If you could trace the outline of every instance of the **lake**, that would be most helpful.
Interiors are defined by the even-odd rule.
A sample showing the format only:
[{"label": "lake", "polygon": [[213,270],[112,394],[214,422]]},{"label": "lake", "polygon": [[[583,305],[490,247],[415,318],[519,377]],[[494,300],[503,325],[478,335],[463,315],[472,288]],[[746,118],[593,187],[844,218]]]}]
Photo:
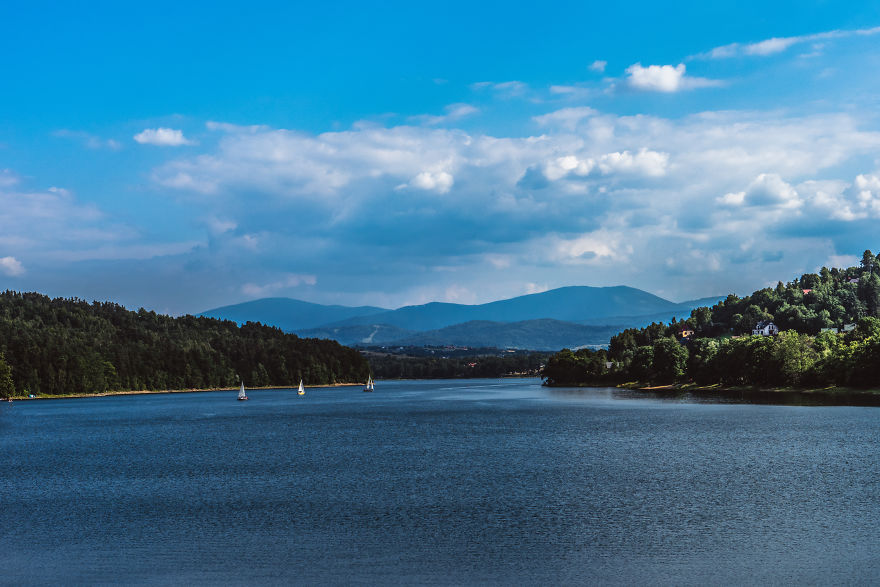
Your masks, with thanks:
[{"label": "lake", "polygon": [[0,406],[0,584],[156,583],[197,584],[636,584],[873,583],[880,580],[880,409],[860,407],[802,407],[699,402],[654,398],[612,389],[546,389],[534,379],[378,382],[373,395],[357,387],[313,388],[302,398],[293,390],[249,391],[250,401],[237,403],[234,392],[145,395],[21,402]]}]

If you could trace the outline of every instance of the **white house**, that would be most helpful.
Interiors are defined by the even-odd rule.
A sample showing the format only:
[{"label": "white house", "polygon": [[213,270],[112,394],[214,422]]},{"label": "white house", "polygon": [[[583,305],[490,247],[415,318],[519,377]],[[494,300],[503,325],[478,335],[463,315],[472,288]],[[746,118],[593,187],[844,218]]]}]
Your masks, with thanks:
[{"label": "white house", "polygon": [[755,327],[752,332],[753,335],[768,336],[772,336],[778,334],[779,330],[777,326],[773,322],[769,321],[760,321]]}]

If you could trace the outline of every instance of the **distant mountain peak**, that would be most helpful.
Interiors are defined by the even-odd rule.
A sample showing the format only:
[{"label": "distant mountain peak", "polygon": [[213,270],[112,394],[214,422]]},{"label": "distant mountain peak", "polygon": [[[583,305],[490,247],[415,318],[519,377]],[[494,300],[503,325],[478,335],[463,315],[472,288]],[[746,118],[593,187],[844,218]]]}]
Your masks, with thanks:
[{"label": "distant mountain peak", "polygon": [[[668,320],[674,315],[686,318],[692,308],[714,298],[698,299],[699,304],[671,302],[654,294],[628,286],[568,286],[481,304],[461,304],[436,301],[389,310],[370,306],[354,307],[321,305],[288,298],[266,298],[206,311],[202,315],[230,319],[238,322],[257,321],[307,336],[332,338],[348,344],[377,343],[400,340],[441,342],[444,336],[456,336],[459,341],[475,335],[480,342],[491,342],[492,335],[500,338],[491,346],[506,346],[500,343],[515,341],[520,348],[527,348],[529,336],[537,344],[549,345],[570,336],[573,345],[583,339],[594,345],[597,337],[610,337],[607,328],[637,326],[655,320]],[[564,332],[564,338],[541,334],[542,330]]]}]

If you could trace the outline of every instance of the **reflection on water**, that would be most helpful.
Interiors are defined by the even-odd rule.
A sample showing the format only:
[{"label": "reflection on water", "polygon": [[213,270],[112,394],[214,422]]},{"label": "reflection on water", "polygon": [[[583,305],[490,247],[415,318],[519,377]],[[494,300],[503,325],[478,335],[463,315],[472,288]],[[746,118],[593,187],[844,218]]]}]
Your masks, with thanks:
[{"label": "reflection on water", "polygon": [[713,403],[608,389],[545,389],[535,380],[380,382],[372,395],[355,388],[310,389],[304,398],[293,390],[249,392],[250,402],[236,402],[234,393],[133,396],[17,403],[0,407],[0,570],[0,583],[301,583],[555,584],[562,583],[870,583],[878,579],[876,529],[880,520],[880,463],[875,443],[880,410],[855,407],[800,407]]}]

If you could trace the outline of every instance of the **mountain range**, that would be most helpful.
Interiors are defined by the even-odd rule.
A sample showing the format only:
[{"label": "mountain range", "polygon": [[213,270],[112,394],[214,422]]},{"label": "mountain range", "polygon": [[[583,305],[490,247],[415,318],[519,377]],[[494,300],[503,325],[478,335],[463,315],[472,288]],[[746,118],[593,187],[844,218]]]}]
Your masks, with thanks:
[{"label": "mountain range", "polygon": [[674,317],[688,317],[692,308],[713,304],[721,298],[713,297],[676,303],[635,288],[624,286],[603,287],[571,286],[483,304],[471,305],[434,302],[398,308],[393,310],[369,306],[354,307],[316,304],[287,298],[268,298],[207,310],[199,315],[231,320],[241,323],[250,321],[273,325],[303,337],[332,339],[348,345],[391,345],[410,346],[433,345],[482,346],[543,350],[607,344],[611,336],[624,328],[643,326],[654,321],[667,321]]}]

